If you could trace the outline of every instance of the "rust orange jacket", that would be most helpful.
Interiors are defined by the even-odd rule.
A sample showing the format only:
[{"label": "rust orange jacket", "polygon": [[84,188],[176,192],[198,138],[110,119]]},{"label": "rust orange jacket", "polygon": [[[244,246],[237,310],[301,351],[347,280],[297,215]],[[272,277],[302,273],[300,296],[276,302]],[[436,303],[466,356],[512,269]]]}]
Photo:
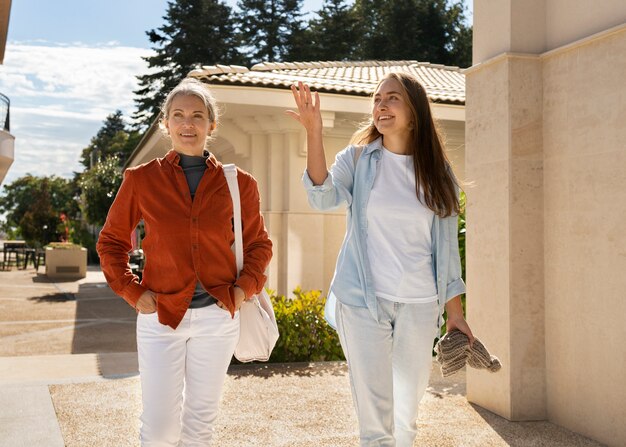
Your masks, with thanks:
[{"label": "rust orange jacket", "polygon": [[[171,149],[164,157],[125,171],[123,182],[111,207],[97,243],[97,249],[105,277],[112,290],[134,307],[142,294],[148,289],[155,292],[158,316],[161,323],[176,328],[187,310],[198,279],[209,293],[224,304],[234,316],[234,285],[242,288],[247,297],[260,292],[266,280],[264,272],[272,256],[272,244],[268,236],[260,210],[260,200],[256,181],[250,174],[238,169],[238,182],[240,191],[244,254],[244,266],[237,280],[235,258],[231,246],[234,242],[232,201],[221,164],[211,154],[207,159],[207,167],[192,201],[185,175],[179,164],[179,154]],[[142,245],[146,259],[141,284],[130,269],[128,253],[131,249],[131,236],[140,219],[144,220],[145,236]]]}]

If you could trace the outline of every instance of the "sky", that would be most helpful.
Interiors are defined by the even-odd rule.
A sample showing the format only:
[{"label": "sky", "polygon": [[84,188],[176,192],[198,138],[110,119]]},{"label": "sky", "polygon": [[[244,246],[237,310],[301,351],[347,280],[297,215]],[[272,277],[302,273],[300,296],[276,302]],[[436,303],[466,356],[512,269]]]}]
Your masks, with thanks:
[{"label": "sky", "polygon": [[[115,0],[97,1],[75,0],[16,0],[12,2],[4,63],[0,68],[0,92],[10,97],[11,134],[15,136],[15,159],[2,184],[7,184],[28,173],[35,175],[56,175],[69,178],[73,176],[73,172],[82,170],[79,160],[81,151],[100,128],[105,117],[118,109],[129,117],[134,111],[133,92],[137,87],[136,75],[147,73],[147,66],[142,58],[152,54],[145,31],[162,26],[168,0]],[[304,0],[304,12],[320,10],[324,0]],[[237,0],[226,0],[234,8]]]}]

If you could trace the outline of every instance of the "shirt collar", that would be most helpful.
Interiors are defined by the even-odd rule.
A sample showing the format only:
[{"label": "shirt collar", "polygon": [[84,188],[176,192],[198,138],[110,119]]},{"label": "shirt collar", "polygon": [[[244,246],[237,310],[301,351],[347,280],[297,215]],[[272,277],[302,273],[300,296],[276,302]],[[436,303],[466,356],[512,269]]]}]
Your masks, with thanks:
[{"label": "shirt collar", "polygon": [[[175,166],[179,166],[180,158],[179,154],[173,149],[170,149],[167,153],[164,158],[171,164]],[[217,168],[218,162],[214,155],[210,152],[209,155],[206,159],[207,166],[210,167]]]},{"label": "shirt collar", "polygon": [[367,154],[371,153],[375,151],[382,151],[383,146],[382,145],[382,136],[381,136],[365,146],[364,147],[363,151]]}]

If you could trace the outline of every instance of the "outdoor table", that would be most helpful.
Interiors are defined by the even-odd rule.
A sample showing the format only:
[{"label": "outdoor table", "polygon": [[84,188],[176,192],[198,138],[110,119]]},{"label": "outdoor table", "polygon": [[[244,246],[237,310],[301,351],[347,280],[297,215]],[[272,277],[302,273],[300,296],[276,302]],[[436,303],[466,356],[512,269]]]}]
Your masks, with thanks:
[{"label": "outdoor table", "polygon": [[5,241],[3,245],[3,265],[8,266],[8,262],[10,263],[12,254],[16,255],[15,256],[15,262],[16,266],[19,266],[19,259],[21,254],[23,254],[27,246],[25,241]]}]

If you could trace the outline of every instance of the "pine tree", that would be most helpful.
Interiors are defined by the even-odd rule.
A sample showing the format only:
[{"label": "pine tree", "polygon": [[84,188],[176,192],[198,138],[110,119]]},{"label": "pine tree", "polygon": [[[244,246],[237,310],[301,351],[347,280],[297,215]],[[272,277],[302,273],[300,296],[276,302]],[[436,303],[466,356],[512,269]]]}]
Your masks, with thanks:
[{"label": "pine tree", "polygon": [[106,118],[95,136],[91,140],[88,146],[82,150],[80,162],[86,169],[90,169],[97,163],[109,157],[115,156],[119,162],[121,167],[123,165],[138,143],[142,135],[138,131],[130,129],[127,125],[121,111],[117,110]]},{"label": "pine tree", "polygon": [[355,52],[355,60],[372,60],[376,59],[385,60],[393,59],[393,55],[385,54],[388,40],[387,35],[387,30],[382,29],[384,16],[382,11],[383,7],[390,0],[355,0],[351,10],[357,23],[357,31],[360,36],[359,42]]},{"label": "pine tree", "polygon": [[333,60],[349,60],[354,58],[360,35],[355,14],[350,8],[345,0],[326,0],[321,10],[316,13],[318,17],[309,21],[309,30],[308,35],[311,51],[311,59],[324,61]]},{"label": "pine tree", "polygon": [[81,164],[88,169],[100,159],[105,157],[113,153],[119,152],[119,141],[122,134],[126,134],[126,125],[121,111],[118,110],[107,116],[102,126],[95,136],[91,139],[90,144],[82,150],[81,157]]},{"label": "pine tree", "polygon": [[140,88],[134,92],[137,96],[136,101],[138,109],[134,116],[139,128],[149,125],[159,113],[159,109],[168,92],[193,69],[200,65],[223,64],[245,64],[245,59],[238,50],[234,20],[231,8],[219,0],[174,0],[169,2],[164,25],[159,28],[146,32],[157,54],[145,58],[150,69],[155,69],[150,73],[138,76]]},{"label": "pine tree", "polygon": [[455,65],[461,67],[468,67],[472,65],[472,50],[473,28],[465,25],[465,9],[463,3],[455,3],[448,10],[448,20],[450,24],[448,31],[448,42],[449,48],[448,52],[451,59],[451,65]]},{"label": "pine tree", "polygon": [[241,43],[252,63],[266,61],[270,62],[277,61],[282,61],[288,58],[295,58],[306,53],[303,43],[302,34],[301,10],[302,0],[239,0],[238,4],[239,12],[237,21]]},{"label": "pine tree", "polygon": [[376,2],[372,0],[356,0],[353,8],[362,38],[356,53],[361,60],[372,59],[392,59],[401,60],[414,59],[420,61],[465,67],[471,65],[471,29],[465,25],[464,7],[461,0],[452,3],[446,0],[384,0]]}]

